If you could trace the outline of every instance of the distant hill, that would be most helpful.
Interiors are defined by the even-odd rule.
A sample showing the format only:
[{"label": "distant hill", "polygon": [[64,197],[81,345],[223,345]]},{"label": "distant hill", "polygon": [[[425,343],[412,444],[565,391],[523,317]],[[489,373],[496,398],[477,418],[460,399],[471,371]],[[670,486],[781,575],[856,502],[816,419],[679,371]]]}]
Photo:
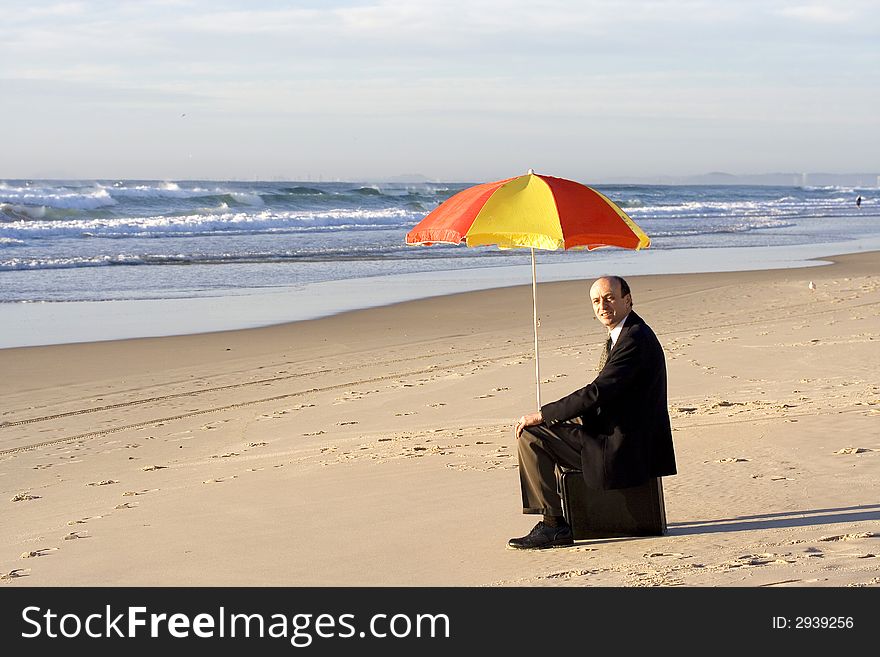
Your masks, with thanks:
[{"label": "distant hill", "polygon": [[[678,176],[613,176],[582,180],[588,184],[592,183],[603,184],[647,184],[670,185],[740,185],[812,187],[834,186],[871,189],[880,188],[880,172],[848,173],[802,172],[777,172],[750,174],[736,174],[720,171],[714,171],[701,174]],[[419,174],[403,174],[387,180],[387,182],[419,183],[424,182],[439,182]]]},{"label": "distant hill", "polygon": [[781,172],[758,174],[732,174],[724,172],[712,172],[703,174],[684,176],[665,176],[630,178],[610,178],[603,181],[607,184],[613,183],[630,184],[715,185],[750,185],[819,187],[826,186],[835,186],[873,188],[880,187],[880,173],[859,173]]}]

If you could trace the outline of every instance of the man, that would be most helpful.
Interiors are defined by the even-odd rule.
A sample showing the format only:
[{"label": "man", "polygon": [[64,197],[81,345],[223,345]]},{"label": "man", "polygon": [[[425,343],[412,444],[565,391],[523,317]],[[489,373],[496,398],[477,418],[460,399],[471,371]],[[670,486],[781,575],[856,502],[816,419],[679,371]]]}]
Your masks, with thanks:
[{"label": "man", "polygon": [[561,500],[556,483],[556,466],[580,469],[588,486],[597,489],[614,489],[640,485],[650,478],[675,474],[676,470],[668,408],[665,359],[662,348],[653,331],[632,309],[632,296],[627,282],[617,275],[597,279],[589,290],[595,316],[609,332],[598,375],[592,383],[519,419],[514,430],[517,438],[524,514],[543,514],[543,519],[524,537],[511,539],[508,544],[512,548],[531,549],[569,545],[573,542],[571,529],[563,517]]}]

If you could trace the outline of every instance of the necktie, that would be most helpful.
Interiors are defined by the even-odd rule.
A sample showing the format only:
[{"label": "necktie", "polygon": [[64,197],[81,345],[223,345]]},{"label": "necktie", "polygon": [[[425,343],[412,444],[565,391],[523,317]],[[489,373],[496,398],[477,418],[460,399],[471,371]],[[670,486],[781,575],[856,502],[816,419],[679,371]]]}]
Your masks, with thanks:
[{"label": "necktie", "polygon": [[612,346],[612,340],[609,334],[603,349],[600,355],[599,364],[598,368],[600,372],[604,367],[608,359]]}]

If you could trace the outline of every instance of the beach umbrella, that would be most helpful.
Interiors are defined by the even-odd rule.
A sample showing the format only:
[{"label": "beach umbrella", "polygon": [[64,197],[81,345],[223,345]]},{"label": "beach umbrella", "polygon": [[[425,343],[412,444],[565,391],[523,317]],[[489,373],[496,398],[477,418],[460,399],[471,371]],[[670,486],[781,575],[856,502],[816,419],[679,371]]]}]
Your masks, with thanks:
[{"label": "beach umbrella", "polygon": [[527,248],[531,251],[536,387],[538,409],[541,405],[535,250],[592,249],[610,246],[636,250],[648,247],[651,240],[634,221],[617,205],[597,190],[572,180],[536,174],[531,169],[527,174],[503,180],[472,186],[452,196],[432,211],[405,236],[407,245],[458,244],[465,242],[468,247],[495,245],[502,249]]}]

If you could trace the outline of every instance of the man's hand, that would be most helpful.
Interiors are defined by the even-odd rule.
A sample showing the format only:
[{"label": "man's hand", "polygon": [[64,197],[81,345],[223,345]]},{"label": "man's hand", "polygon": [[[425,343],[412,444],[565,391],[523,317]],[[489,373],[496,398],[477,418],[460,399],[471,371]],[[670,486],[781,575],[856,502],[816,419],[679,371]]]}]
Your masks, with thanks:
[{"label": "man's hand", "polygon": [[539,410],[538,412],[520,417],[515,426],[515,434],[516,438],[519,438],[522,432],[526,427],[538,425],[544,421],[541,413]]}]

